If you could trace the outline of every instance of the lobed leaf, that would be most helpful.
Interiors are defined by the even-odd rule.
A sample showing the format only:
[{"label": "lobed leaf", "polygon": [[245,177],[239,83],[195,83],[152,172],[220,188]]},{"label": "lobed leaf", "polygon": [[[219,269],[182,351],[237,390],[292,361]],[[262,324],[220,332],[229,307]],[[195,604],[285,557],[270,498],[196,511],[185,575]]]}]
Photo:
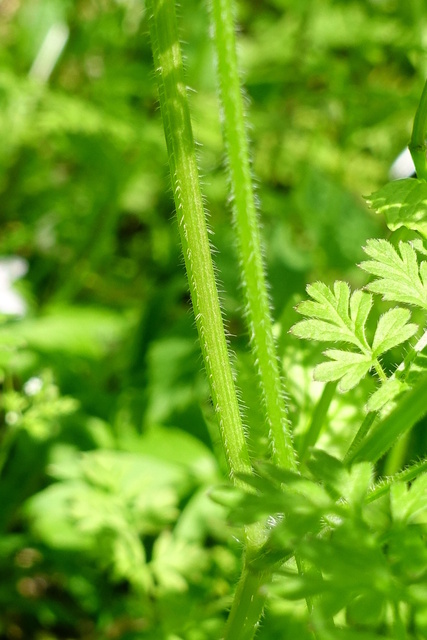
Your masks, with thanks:
[{"label": "lobed leaf", "polygon": [[348,283],[336,281],[332,292],[325,284],[320,282],[307,286],[307,292],[315,301],[304,301],[298,305],[297,311],[312,319],[299,321],[290,331],[297,337],[322,341],[341,341],[353,344],[363,351],[369,348],[365,336],[365,325],[372,303],[371,295],[362,291],[356,291],[350,296],[350,289]]},{"label": "lobed leaf", "polygon": [[342,393],[355,387],[374,365],[374,359],[369,355],[339,350],[327,350],[324,355],[332,359],[332,362],[326,362],[319,365],[315,368],[314,374],[315,380],[325,382],[340,380],[338,388]]},{"label": "lobed leaf", "polygon": [[377,278],[377,279],[365,287],[370,291],[382,295],[384,300],[399,302],[418,306],[427,310],[427,264],[424,260],[418,267],[417,253],[409,243],[399,242],[399,253],[388,241],[381,239],[369,239],[363,251],[372,259],[360,263],[361,268]]},{"label": "lobed leaf", "polygon": [[427,236],[427,182],[417,179],[410,178],[406,179],[394,181],[389,183],[374,193],[366,199],[368,205],[378,213],[384,214],[389,229],[393,231],[402,226],[417,231],[426,238]]},{"label": "lobed leaf", "polygon": [[375,358],[387,351],[407,340],[415,334],[418,328],[414,323],[408,323],[410,312],[406,309],[396,308],[388,311],[380,317],[374,337],[372,346],[373,354]]},{"label": "lobed leaf", "polygon": [[[415,334],[418,326],[408,322],[411,313],[406,309],[396,308],[388,311],[380,318],[371,347],[367,341],[365,333],[367,319],[372,305],[372,295],[358,289],[350,295],[350,289],[347,283],[339,281],[334,284],[333,291],[322,282],[307,286],[307,291],[313,300],[304,301],[298,305],[297,311],[309,318],[296,323],[290,330],[297,337],[311,340],[349,343],[357,347],[358,352],[335,349],[327,350],[324,355],[331,361],[322,363],[315,368],[314,375],[315,380],[323,382],[339,381],[338,388],[342,393],[355,387],[371,368],[378,365],[377,359],[383,353],[407,340]],[[396,261],[395,250],[387,242],[384,247],[375,245],[369,248],[378,256],[378,249],[382,249],[390,265]],[[418,273],[418,266],[415,258],[415,268],[411,261],[412,276]],[[381,273],[386,273],[387,266],[380,265]],[[408,253],[407,257],[408,265],[412,257]]]}]

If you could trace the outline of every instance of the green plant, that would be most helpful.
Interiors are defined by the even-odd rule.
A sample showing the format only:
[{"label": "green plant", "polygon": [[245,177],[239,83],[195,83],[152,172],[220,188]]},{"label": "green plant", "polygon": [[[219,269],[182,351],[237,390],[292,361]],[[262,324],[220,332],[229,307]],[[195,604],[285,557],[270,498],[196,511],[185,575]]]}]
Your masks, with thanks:
[{"label": "green plant", "polygon": [[[423,3],[362,0],[274,0],[268,2],[204,3],[188,0],[177,8],[185,67],[184,81],[197,90],[188,94],[203,193],[210,210],[216,268],[241,421],[222,430],[227,442],[246,444],[248,465],[231,446],[238,469],[231,481],[202,358],[180,253],[178,225],[171,222],[170,178],[148,36],[148,13],[137,0],[0,2],[0,138],[1,256],[1,286],[0,376],[0,639],[214,640],[252,635],[256,626],[258,639],[426,638],[425,480],[427,444],[425,419],[423,269],[426,230],[422,98],[412,139],[418,178],[389,184],[369,198],[371,213],[359,194],[372,192],[385,182],[390,162],[406,142],[424,72]],[[297,338],[298,321],[325,322],[335,338],[342,320],[354,342],[332,342]],[[306,283],[319,280],[310,290],[343,302],[333,318],[315,318],[297,312],[321,304],[303,293]],[[222,417],[238,416],[226,371],[219,399],[230,403]],[[211,314],[199,300],[207,281],[195,279],[200,308]],[[377,275],[356,267],[363,260],[373,262]],[[256,210],[262,201],[262,252]],[[344,376],[324,383],[312,378],[334,376],[345,366]],[[18,264],[25,277],[9,286]],[[230,7],[241,25],[235,36]],[[339,360],[320,355],[325,345]],[[344,389],[373,364],[354,387]],[[237,61],[246,88],[239,87]],[[400,299],[380,300],[387,291]]]},{"label": "green plant", "polygon": [[[408,633],[423,633],[425,609],[420,595],[426,587],[424,570],[416,571],[410,554],[414,551],[419,567],[427,557],[425,546],[424,460],[377,485],[374,463],[426,414],[427,377],[422,357],[426,333],[412,347],[408,341],[419,331],[407,308],[390,308],[380,316],[373,331],[368,327],[373,298],[366,290],[351,293],[348,284],[337,281],[332,289],[320,282],[307,288],[312,300],[300,303],[297,310],[306,317],[291,329],[297,338],[334,342],[353,347],[326,350],[329,361],[315,367],[315,379],[327,383],[300,451],[292,443],[276,356],[262,261],[235,47],[231,0],[212,0],[212,17],[235,228],[241,277],[246,300],[246,316],[270,448],[269,460],[256,462],[257,452],[250,456],[235,389],[217,291],[200,186],[173,0],[149,0],[150,30],[179,229],[196,323],[223,447],[235,491],[216,494],[217,499],[232,507],[232,519],[244,528],[245,560],[225,630],[225,639],[250,640],[257,629],[272,576],[271,593],[286,599],[304,599],[311,628],[304,627],[307,638],[375,638],[377,632],[392,633],[394,638],[406,638]],[[368,240],[365,251],[370,259],[360,266],[377,279],[365,287],[387,301],[418,306],[423,320],[427,309],[427,262],[418,258],[426,254],[422,216],[425,166],[425,126],[427,114],[424,92],[415,121],[411,149],[420,178],[384,188],[370,198],[372,208],[385,211],[390,229],[407,228],[422,235],[399,243],[397,250],[386,240]],[[354,430],[342,461],[308,445],[315,446],[336,387],[343,393],[355,388],[372,369],[381,383],[367,402],[367,413],[359,429]],[[404,345],[407,352],[400,365],[392,360],[383,365],[384,354]],[[402,196],[402,192],[412,193],[408,203]],[[298,452],[303,463],[297,467]]]}]

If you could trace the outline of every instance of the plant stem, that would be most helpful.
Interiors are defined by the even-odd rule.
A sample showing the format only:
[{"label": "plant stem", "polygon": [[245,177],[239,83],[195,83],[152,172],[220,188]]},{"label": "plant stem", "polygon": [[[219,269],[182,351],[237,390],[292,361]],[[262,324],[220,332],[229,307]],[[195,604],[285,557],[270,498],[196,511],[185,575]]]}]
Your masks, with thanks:
[{"label": "plant stem", "polygon": [[304,434],[302,438],[302,442],[299,451],[300,461],[303,462],[306,458],[310,447],[314,446],[320,434],[323,424],[336,390],[338,382],[330,382],[325,385],[321,396],[314,409],[311,422],[308,429]]},{"label": "plant stem", "polygon": [[422,180],[427,180],[426,137],[427,111],[427,82],[426,80],[418,106],[414,120],[411,138],[409,145],[409,149],[416,169],[417,177]]},{"label": "plant stem", "polygon": [[179,229],[194,313],[212,397],[231,477],[239,484],[236,473],[251,473],[251,466],[243,429],[227,347],[211,255],[198,171],[180,48],[174,2],[173,0],[147,0],[147,7],[151,14],[150,31],[155,66],[159,90],[160,103],[168,152],[169,163]]},{"label": "plant stem", "polygon": [[375,427],[356,449],[350,458],[346,462],[353,462],[365,460],[375,462],[395,443],[397,439],[405,433],[427,414],[427,405],[426,401],[427,393],[427,374],[424,374],[413,388],[405,394],[400,402],[394,410],[381,421],[377,423]]},{"label": "plant stem", "polygon": [[261,242],[254,195],[249,157],[249,146],[246,131],[242,95],[239,77],[232,6],[232,0],[212,0],[212,18],[223,119],[223,127],[231,184],[233,203],[233,219],[238,241],[239,262],[241,266],[243,287],[246,300],[246,314],[252,348],[257,366],[259,383],[267,421],[273,458],[277,465],[287,469],[296,469],[296,457],[288,425],[282,385],[273,334],[261,247]]},{"label": "plant stem", "polygon": [[344,457],[343,462],[345,464],[351,464],[352,460],[362,441],[365,437],[373,423],[379,412],[369,412],[365,417],[350,446],[347,452]]},{"label": "plant stem", "polygon": [[374,367],[379,379],[382,384],[386,382],[387,381],[387,377],[379,361],[375,359]]},{"label": "plant stem", "polygon": [[394,624],[394,636],[396,640],[406,640],[407,636],[406,632],[406,628],[401,614],[399,603],[398,601],[393,602]]},{"label": "plant stem", "polygon": [[[246,486],[237,474],[250,474],[252,470],[244,434],[227,347],[211,255],[199,179],[179,42],[175,10],[173,0],[148,0],[147,7],[151,13],[150,28],[153,53],[159,88],[160,103],[166,138],[171,176],[181,240],[197,328],[213,401],[231,477],[236,485]],[[245,629],[253,635],[265,601],[265,595],[261,588],[264,581],[263,575],[248,570],[248,565],[245,560],[244,578],[241,589],[247,606]],[[255,556],[265,540],[266,532],[262,523],[256,523],[245,528],[247,555]],[[251,590],[252,599],[245,596]],[[233,640],[241,637],[236,635]]]},{"label": "plant stem", "polygon": [[408,454],[408,449],[410,442],[411,433],[408,431],[401,436],[389,451],[386,457],[384,464],[383,472],[386,476],[390,476],[398,472],[404,464]]},{"label": "plant stem", "polygon": [[366,502],[371,502],[381,497],[387,493],[392,485],[398,482],[409,482],[416,478],[423,473],[427,471],[427,460],[426,458],[412,464],[406,469],[392,476],[382,478],[379,482],[368,494],[366,498]]},{"label": "plant stem", "polygon": [[232,608],[226,624],[224,640],[251,640],[256,632],[264,607],[266,596],[266,587],[271,582],[272,576],[271,571],[258,571],[251,569],[250,564],[246,561],[234,597],[234,602],[238,602],[239,606]]},{"label": "plant stem", "polygon": [[413,348],[408,353],[402,362],[397,368],[393,376],[400,375],[401,379],[405,380],[409,372],[409,367],[420,353],[427,347],[427,331],[425,331],[421,337],[417,342]]}]

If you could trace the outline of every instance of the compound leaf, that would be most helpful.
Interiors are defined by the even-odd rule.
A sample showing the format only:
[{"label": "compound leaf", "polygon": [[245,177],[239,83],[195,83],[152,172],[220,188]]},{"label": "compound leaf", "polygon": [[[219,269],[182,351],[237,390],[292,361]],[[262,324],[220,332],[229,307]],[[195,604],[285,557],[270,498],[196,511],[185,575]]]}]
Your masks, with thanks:
[{"label": "compound leaf", "polygon": [[378,278],[366,287],[370,291],[382,295],[385,300],[400,302],[418,306],[427,310],[427,263],[423,261],[419,267],[415,250],[409,243],[399,242],[399,253],[388,241],[381,239],[369,239],[364,249],[365,253],[372,259],[361,263],[361,268]]},{"label": "compound leaf", "polygon": [[[349,343],[357,347],[357,351],[347,351],[343,349],[328,349],[324,354],[330,361],[319,364],[314,371],[315,380],[323,382],[339,381],[338,390],[344,392],[354,388],[373,367],[379,368],[378,356],[407,340],[415,334],[417,326],[408,322],[411,313],[406,309],[398,308],[389,310],[379,319],[372,346],[368,343],[365,333],[367,319],[372,305],[372,295],[363,291],[357,290],[350,295],[350,289],[347,283],[337,281],[332,290],[322,283],[307,286],[307,291],[312,299],[299,304],[296,311],[309,317],[292,326],[291,332],[298,337],[312,340]],[[393,248],[387,243],[386,251]],[[418,265],[415,271],[418,275]]]}]

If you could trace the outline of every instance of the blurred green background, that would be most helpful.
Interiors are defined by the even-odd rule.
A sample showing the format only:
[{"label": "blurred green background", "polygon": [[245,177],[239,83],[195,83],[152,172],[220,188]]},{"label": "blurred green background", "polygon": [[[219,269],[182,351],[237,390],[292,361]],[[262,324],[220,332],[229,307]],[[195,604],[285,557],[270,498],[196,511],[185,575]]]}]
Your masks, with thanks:
[{"label": "blurred green background", "polygon": [[[157,102],[144,3],[136,0],[1,0],[0,7],[0,306],[1,423],[0,428],[0,639],[119,639],[201,640],[218,638],[239,568],[240,547],[227,530],[224,511],[210,500],[205,489],[225,478],[191,313],[173,210],[162,125]],[[282,357],[290,383],[290,412],[299,427],[312,403],[308,373],[286,332],[293,320],[293,306],[311,279],[347,279],[356,287],[364,283],[357,266],[365,239],[386,234],[384,222],[367,209],[363,197],[387,182],[388,168],[409,139],[412,120],[426,75],[427,25],[423,0],[269,0],[240,0],[237,7],[240,55],[272,301]],[[255,451],[265,446],[244,325],[230,217],[207,2],[188,0],[180,3],[179,14],[195,133],[218,265],[224,306]],[[263,627],[260,637],[303,638],[295,606],[284,631],[272,615]],[[340,449],[339,431],[328,440],[332,452]]]}]

